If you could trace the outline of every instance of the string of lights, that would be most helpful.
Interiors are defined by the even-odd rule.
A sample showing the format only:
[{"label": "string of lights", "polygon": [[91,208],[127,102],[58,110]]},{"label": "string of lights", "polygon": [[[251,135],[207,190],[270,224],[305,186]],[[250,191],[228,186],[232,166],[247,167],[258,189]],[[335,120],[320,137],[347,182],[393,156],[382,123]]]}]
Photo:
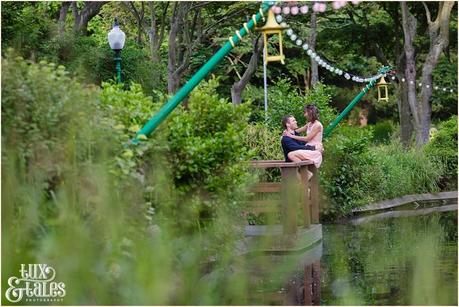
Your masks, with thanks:
[{"label": "string of lights", "polygon": [[[368,83],[373,80],[377,80],[387,75],[383,74],[377,74],[370,76],[365,77],[345,71],[328,62],[321,57],[315,50],[311,49],[309,45],[305,42],[306,40],[299,38],[297,34],[293,30],[284,20],[282,15],[276,13],[276,21],[283,26],[288,27],[286,31],[287,36],[293,41],[295,45],[302,48],[311,59],[311,60],[316,62],[320,66],[337,75],[342,76],[347,80],[351,80],[358,83]],[[432,86],[432,90],[440,90],[444,92],[448,92],[452,93],[456,91],[452,88],[436,85]],[[402,82],[405,82],[405,78],[401,75],[398,79]],[[422,83],[417,81],[416,85],[422,88]],[[390,79],[395,80],[397,79],[394,75]],[[426,88],[430,87],[427,83]],[[415,81],[409,81],[413,84]]]},{"label": "string of lights", "polygon": [[311,49],[309,45],[295,33],[291,27],[285,22],[280,14],[276,14],[276,21],[282,25],[288,27],[286,33],[289,37],[297,46],[302,48],[313,61],[317,62],[318,65],[323,67],[329,71],[340,76],[342,76],[346,79],[361,83],[367,83],[373,80],[376,80],[380,78],[385,75],[377,74],[366,77],[360,76],[343,70],[328,62],[321,57],[315,50]]},{"label": "string of lights", "polygon": [[[296,15],[299,13],[303,14],[307,14],[309,11],[309,7],[307,4],[301,5],[302,6],[297,5],[297,1],[293,1],[289,2],[285,2],[281,5],[276,5],[272,7],[273,13],[278,14],[282,13],[285,15],[290,15],[288,14]],[[332,8],[336,10],[346,6],[348,2],[350,2],[355,5],[359,4],[361,1],[333,1],[331,4]],[[327,8],[327,4],[324,2],[315,2],[312,6],[312,10],[315,12],[325,12]]]}]

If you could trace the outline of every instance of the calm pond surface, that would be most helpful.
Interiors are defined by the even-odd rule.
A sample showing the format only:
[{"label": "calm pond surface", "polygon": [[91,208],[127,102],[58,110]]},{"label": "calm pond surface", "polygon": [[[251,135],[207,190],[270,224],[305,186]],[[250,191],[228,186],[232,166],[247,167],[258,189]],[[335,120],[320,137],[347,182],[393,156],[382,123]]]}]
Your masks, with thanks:
[{"label": "calm pond surface", "polygon": [[323,241],[309,250],[294,254],[276,254],[252,257],[252,286],[250,304],[283,305],[457,305],[458,280],[457,275],[457,211],[430,213],[418,216],[398,217],[389,217],[358,224],[323,225]]}]

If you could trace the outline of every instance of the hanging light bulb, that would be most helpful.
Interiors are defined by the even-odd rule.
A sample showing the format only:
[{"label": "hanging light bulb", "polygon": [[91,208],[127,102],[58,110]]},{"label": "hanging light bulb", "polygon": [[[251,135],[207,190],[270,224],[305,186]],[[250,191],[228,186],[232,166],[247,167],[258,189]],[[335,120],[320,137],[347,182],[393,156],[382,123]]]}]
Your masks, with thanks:
[{"label": "hanging light bulb", "polygon": [[286,6],[283,8],[283,12],[286,16],[287,15],[290,13],[290,7]]},{"label": "hanging light bulb", "polygon": [[295,6],[291,8],[291,14],[293,15],[297,15],[299,10],[297,6]]},{"label": "hanging light bulb", "polygon": [[292,34],[290,37],[292,41],[295,41],[297,39],[297,35],[296,34]]},{"label": "hanging light bulb", "polygon": [[312,54],[312,50],[310,48],[307,52],[308,55],[310,56]]},{"label": "hanging light bulb", "polygon": [[290,27],[289,30],[288,28],[286,32],[288,36],[291,36],[293,33],[293,31]]},{"label": "hanging light bulb", "polygon": [[309,47],[307,43],[304,43],[306,44],[302,44],[304,45],[302,46],[304,50],[308,50],[308,46]]},{"label": "hanging light bulb", "polygon": [[308,11],[308,7],[309,6],[305,5],[300,7],[300,11],[302,14],[306,14]]},{"label": "hanging light bulb", "polygon": [[314,3],[313,7],[312,8],[314,12],[319,12],[321,8],[320,3],[316,3],[318,2]]},{"label": "hanging light bulb", "polygon": [[276,17],[276,21],[279,23],[281,23],[283,19],[282,15],[277,15]]},{"label": "hanging light bulb", "polygon": [[296,41],[296,45],[299,46],[302,44],[302,40],[301,39],[297,39]]}]

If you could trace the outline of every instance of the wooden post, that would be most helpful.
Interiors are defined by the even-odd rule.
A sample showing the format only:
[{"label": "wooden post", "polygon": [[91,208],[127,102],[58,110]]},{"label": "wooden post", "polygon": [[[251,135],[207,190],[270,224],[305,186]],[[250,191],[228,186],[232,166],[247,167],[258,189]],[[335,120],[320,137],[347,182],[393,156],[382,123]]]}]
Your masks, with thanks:
[{"label": "wooden post", "polygon": [[304,270],[304,305],[307,306],[311,306],[312,304],[312,265],[305,265]]},{"label": "wooden post", "polygon": [[310,199],[309,198],[309,182],[307,179],[307,172],[308,166],[304,165],[299,167],[299,171],[301,179],[301,202],[303,209],[303,226],[304,228],[308,228],[310,226],[311,222]]},{"label": "wooden post", "polygon": [[317,169],[314,165],[310,165],[310,170],[313,174],[313,176],[310,181],[310,187],[311,209],[311,219],[313,224],[318,224],[319,222],[319,193],[318,189],[319,185],[319,173]]},{"label": "wooden post", "polygon": [[299,192],[298,185],[299,187],[297,176],[297,167],[290,167],[288,168],[281,168],[282,178],[282,193],[281,191],[283,201],[282,205],[282,209],[283,221],[282,220],[284,234],[295,234],[297,231],[297,224],[296,211],[298,203]]},{"label": "wooden post", "polygon": [[320,269],[320,260],[316,261],[312,264],[312,303],[315,305],[320,305],[320,298],[321,294],[320,290],[321,290]]}]

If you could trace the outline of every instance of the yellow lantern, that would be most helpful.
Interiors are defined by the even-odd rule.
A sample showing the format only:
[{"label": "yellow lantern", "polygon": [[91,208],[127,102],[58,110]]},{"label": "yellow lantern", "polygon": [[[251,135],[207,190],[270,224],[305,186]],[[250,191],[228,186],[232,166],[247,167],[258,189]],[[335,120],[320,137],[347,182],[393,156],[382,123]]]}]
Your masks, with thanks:
[{"label": "yellow lantern", "polygon": [[378,91],[378,101],[388,101],[388,84],[385,80],[384,77],[381,77],[380,81],[376,84]]},{"label": "yellow lantern", "polygon": [[[267,20],[264,26],[255,30],[259,31],[263,33],[264,43],[264,51],[267,64],[269,62],[279,61],[284,64],[285,57],[283,53],[282,34],[282,30],[289,28],[286,26],[282,26],[278,24],[275,18],[274,14],[271,9],[268,12]],[[268,42],[269,36],[273,36],[278,34],[279,40],[279,53],[275,55],[268,55]]]}]

